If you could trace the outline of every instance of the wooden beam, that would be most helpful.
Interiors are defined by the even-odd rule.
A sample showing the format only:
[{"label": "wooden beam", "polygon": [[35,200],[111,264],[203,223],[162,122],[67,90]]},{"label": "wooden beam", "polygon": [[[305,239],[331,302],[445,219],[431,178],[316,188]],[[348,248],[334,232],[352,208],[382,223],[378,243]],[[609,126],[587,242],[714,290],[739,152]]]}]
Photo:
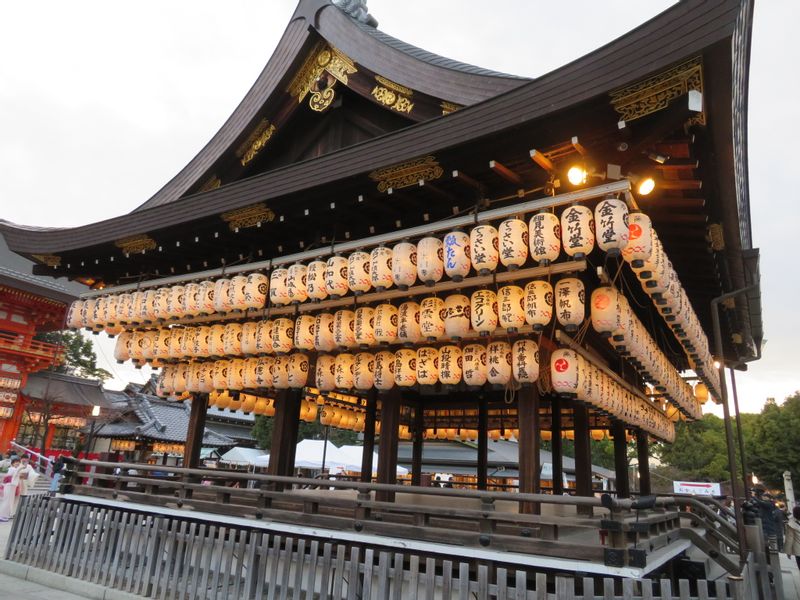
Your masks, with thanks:
[{"label": "wooden beam", "polygon": [[372,481],[374,448],[375,436],[375,429],[377,402],[377,390],[373,388],[369,391],[367,398],[365,421],[365,425],[363,434],[364,438],[364,445],[362,453],[362,464],[360,478],[362,482],[369,483]]},{"label": "wooden beam", "polygon": [[555,168],[553,164],[548,157],[539,151],[535,149],[531,149],[529,152],[530,158],[539,166],[544,170],[549,173],[555,173]]},{"label": "wooden beam", "polygon": [[636,439],[638,460],[639,478],[639,490],[640,496],[650,495],[652,493],[649,464],[649,453],[648,436],[646,432],[637,429],[636,434]]},{"label": "wooden beam", "polygon": [[573,136],[571,139],[571,144],[574,149],[582,156],[586,156],[588,153],[583,145],[579,141],[578,136]]},{"label": "wooden beam", "polygon": [[656,188],[662,190],[700,190],[702,187],[702,181],[693,179],[681,180],[674,179],[674,180],[659,179],[656,184]]},{"label": "wooden beam", "polygon": [[205,423],[208,404],[208,394],[195,394],[191,403],[191,409],[184,452],[183,465],[186,468],[198,468],[201,448],[203,440]]},{"label": "wooden beam", "polygon": [[[588,412],[587,408],[583,403],[573,402],[573,408],[575,463],[576,495],[588,497],[593,496],[592,485],[592,464]],[[592,507],[578,507],[578,514],[591,515]]]},{"label": "wooden beam", "polygon": [[652,165],[652,168],[661,171],[691,170],[699,168],[699,161],[695,159],[671,159],[662,165],[657,163]]},{"label": "wooden beam", "polygon": [[498,161],[490,160],[489,163],[489,168],[502,178],[511,183],[519,187],[524,185],[521,177],[516,173]]},{"label": "wooden beam", "polygon": [[458,170],[453,170],[452,173],[453,178],[472,188],[478,192],[482,195],[485,195],[486,191],[486,186],[472,177],[462,171]]},{"label": "wooden beam", "polygon": [[[381,426],[379,442],[379,450],[377,476],[377,483],[395,484],[396,480],[398,439],[401,403],[402,399],[400,390],[396,387],[387,392],[379,394],[381,402]],[[375,496],[377,501],[394,502],[394,492],[386,492],[378,491]]]},{"label": "wooden beam", "polygon": [[[519,440],[518,448],[519,454],[519,493],[539,493],[540,454],[539,431],[539,395],[537,386],[528,386],[521,389],[518,394],[518,418]],[[520,503],[520,513],[535,514],[540,514],[541,509],[539,503]]]},{"label": "wooden beam", "polygon": [[477,460],[477,490],[487,490],[488,454],[488,404],[486,398],[480,398],[478,411],[478,437]]},{"label": "wooden beam", "polygon": [[613,437],[616,480],[616,489],[618,498],[630,498],[630,487],[628,474],[626,430],[625,425],[622,421],[615,421],[612,425],[611,432]]}]

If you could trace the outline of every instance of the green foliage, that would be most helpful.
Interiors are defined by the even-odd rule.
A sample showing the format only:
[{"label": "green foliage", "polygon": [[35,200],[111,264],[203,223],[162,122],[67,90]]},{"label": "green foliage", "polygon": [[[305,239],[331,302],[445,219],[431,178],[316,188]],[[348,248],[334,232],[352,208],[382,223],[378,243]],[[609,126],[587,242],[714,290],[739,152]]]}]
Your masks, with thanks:
[{"label": "green foliage", "polygon": [[90,339],[84,337],[80,332],[66,331],[50,332],[38,334],[35,339],[53,344],[60,345],[65,349],[65,359],[63,364],[56,366],[51,370],[86,378],[97,379],[104,381],[112,377],[111,373],[97,366],[97,357]]},{"label": "green foliage", "polygon": [[747,447],[749,467],[767,485],[778,488],[783,488],[783,471],[791,471],[793,481],[800,481],[800,392],[796,392],[780,406],[773,399],[767,402],[757,420],[748,426],[743,425]]},{"label": "green foliage", "polygon": [[685,478],[692,480],[724,481],[729,479],[724,421],[714,415],[708,414],[701,420],[691,423],[679,421],[676,425],[676,438],[674,444],[664,444],[658,450],[658,456],[665,465],[672,467]]},{"label": "green foliage", "polygon": [[[253,436],[256,440],[259,447],[268,451],[271,445],[274,420],[272,417],[256,416],[254,427],[252,431]],[[325,435],[324,430],[326,428],[317,421],[309,423],[301,421],[298,428],[298,442],[304,439],[324,439]],[[331,427],[328,434],[328,440],[338,446],[355,444],[357,440],[357,433],[352,431],[335,428]]]}]

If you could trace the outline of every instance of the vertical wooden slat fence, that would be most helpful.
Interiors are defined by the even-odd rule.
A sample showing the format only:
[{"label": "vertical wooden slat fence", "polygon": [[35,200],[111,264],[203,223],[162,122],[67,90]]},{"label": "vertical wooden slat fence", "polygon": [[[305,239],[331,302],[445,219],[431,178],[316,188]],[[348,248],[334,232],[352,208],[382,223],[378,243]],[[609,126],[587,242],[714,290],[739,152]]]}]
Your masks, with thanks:
[{"label": "vertical wooden slat fence", "polygon": [[183,600],[191,598],[244,598],[254,600],[323,600],[471,598],[498,600],[698,600],[702,599],[737,600],[745,598],[745,582],[739,579],[712,581],[681,581],[553,577],[508,566],[470,563],[451,559],[327,542],[273,533],[265,529],[209,524],[194,516],[188,518],[148,514],[112,507],[32,496],[22,498],[6,551],[5,559],[151,598]]}]

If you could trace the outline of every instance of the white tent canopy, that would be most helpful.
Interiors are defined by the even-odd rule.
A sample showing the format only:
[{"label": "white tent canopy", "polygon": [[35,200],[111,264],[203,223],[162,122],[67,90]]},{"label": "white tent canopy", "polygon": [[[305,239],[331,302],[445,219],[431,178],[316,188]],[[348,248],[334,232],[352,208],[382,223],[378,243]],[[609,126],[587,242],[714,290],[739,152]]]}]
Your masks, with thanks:
[{"label": "white tent canopy", "polygon": [[220,461],[232,464],[243,465],[254,465],[257,458],[265,456],[269,457],[263,450],[250,448],[238,447],[234,447],[220,457]]},{"label": "white tent canopy", "polygon": [[[305,439],[297,444],[295,456],[295,468],[319,470],[323,468],[323,449],[325,456],[324,467],[333,473],[345,471],[360,472],[362,460],[363,447],[354,445],[338,447],[329,441]],[[253,464],[257,467],[268,467],[269,455],[264,455],[256,458]],[[407,469],[398,465],[397,470],[397,475],[404,475],[408,473]],[[377,453],[373,453],[373,466],[377,469],[378,459]]]}]

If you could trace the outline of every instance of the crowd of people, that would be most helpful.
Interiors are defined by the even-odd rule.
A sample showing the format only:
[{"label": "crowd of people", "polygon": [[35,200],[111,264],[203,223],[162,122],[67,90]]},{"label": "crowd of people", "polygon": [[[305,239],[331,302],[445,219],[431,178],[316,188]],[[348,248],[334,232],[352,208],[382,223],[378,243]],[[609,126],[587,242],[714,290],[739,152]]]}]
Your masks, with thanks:
[{"label": "crowd of people", "polygon": [[2,486],[0,486],[0,522],[6,522],[14,516],[20,496],[28,494],[40,475],[30,464],[29,457],[12,454],[7,458],[3,458],[0,454],[0,471],[6,471],[0,474],[2,478]]},{"label": "crowd of people", "polygon": [[761,526],[766,543],[776,552],[785,552],[788,557],[794,557],[800,570],[800,505],[792,506],[791,511],[782,503],[778,502],[771,493],[760,484],[753,487],[751,503],[761,521]]}]

